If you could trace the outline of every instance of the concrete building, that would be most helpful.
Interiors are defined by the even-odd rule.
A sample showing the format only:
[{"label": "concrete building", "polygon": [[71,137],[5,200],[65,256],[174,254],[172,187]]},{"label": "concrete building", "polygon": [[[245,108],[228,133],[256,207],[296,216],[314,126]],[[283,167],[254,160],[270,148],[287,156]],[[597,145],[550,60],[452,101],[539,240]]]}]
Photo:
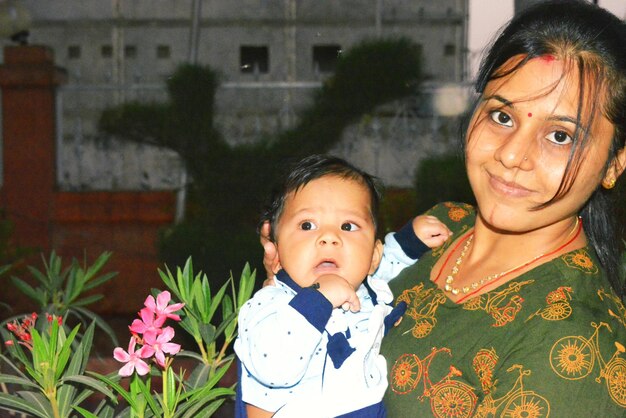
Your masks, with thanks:
[{"label": "concrete building", "polygon": [[[226,139],[234,144],[253,140],[263,133],[272,132],[292,124],[298,111],[310,101],[312,90],[333,71],[337,55],[364,39],[380,36],[405,36],[420,44],[424,58],[424,71],[431,90],[442,84],[461,83],[467,79],[467,26],[468,0],[345,0],[339,1],[317,0],[3,0],[4,8],[15,17],[23,12],[30,14],[29,43],[46,45],[53,49],[56,64],[68,70],[68,82],[60,91],[58,182],[61,188],[72,190],[93,189],[146,189],[177,188],[183,180],[176,155],[149,147],[119,143],[115,139],[98,137],[96,123],[103,108],[129,100],[165,100],[164,81],[181,62],[196,62],[218,70],[222,78],[217,104],[217,122]],[[415,142],[415,137],[407,138],[404,145],[386,141],[390,153],[402,157],[404,162],[398,165],[393,156],[377,166],[406,166],[401,173],[377,173],[389,182],[402,185],[410,183],[417,153],[423,155],[423,149],[407,153],[406,145]],[[372,163],[366,155],[380,157],[380,147],[361,155],[350,155],[353,141],[336,150],[368,168]],[[426,136],[440,129],[430,120],[412,121]],[[382,136],[387,134],[374,126],[366,128]],[[363,140],[364,130],[356,127],[359,140]],[[398,113],[410,118],[405,109],[399,109]],[[377,121],[383,128],[392,121]],[[358,150],[368,149],[367,144]]]}]

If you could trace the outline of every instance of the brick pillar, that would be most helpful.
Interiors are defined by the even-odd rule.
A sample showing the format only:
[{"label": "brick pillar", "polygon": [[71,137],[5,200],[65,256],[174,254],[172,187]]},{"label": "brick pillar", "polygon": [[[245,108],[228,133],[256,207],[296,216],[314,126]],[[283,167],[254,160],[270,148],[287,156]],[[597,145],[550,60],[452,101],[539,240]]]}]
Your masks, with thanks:
[{"label": "brick pillar", "polygon": [[39,46],[9,46],[4,49],[4,65],[0,66],[0,87],[2,91],[2,132],[3,144],[2,157],[3,179],[1,198],[1,203],[15,227],[13,238],[16,245],[27,247],[35,247],[45,250],[50,250],[50,229],[56,181],[56,166],[55,91],[57,86],[65,82],[65,71],[54,66],[52,53],[49,49]]}]

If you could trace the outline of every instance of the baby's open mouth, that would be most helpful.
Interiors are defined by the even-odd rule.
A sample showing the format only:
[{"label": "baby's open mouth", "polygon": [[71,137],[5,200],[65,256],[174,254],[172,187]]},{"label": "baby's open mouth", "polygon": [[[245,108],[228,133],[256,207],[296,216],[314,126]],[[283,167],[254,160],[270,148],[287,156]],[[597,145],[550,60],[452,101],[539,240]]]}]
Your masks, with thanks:
[{"label": "baby's open mouth", "polygon": [[325,260],[323,261],[317,265],[316,269],[334,269],[339,268],[334,260]]}]

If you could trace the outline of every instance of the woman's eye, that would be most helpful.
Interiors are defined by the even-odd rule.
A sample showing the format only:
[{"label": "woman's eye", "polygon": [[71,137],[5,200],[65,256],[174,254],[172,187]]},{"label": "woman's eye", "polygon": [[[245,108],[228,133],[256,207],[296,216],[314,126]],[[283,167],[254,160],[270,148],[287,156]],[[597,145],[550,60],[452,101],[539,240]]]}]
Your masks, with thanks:
[{"label": "woman's eye", "polygon": [[355,224],[350,222],[346,222],[341,225],[341,229],[344,231],[355,231],[359,230],[359,227]]},{"label": "woman's eye", "polygon": [[569,144],[573,142],[572,137],[564,131],[557,130],[550,133],[545,138],[552,142],[559,145],[565,145]]},{"label": "woman's eye", "polygon": [[490,113],[490,118],[496,123],[504,126],[511,127],[513,126],[513,122],[510,116],[507,114],[499,110],[495,110]]},{"label": "woman's eye", "polygon": [[309,221],[305,221],[300,224],[300,229],[308,231],[309,230],[316,230],[317,228],[317,227],[313,222]]}]

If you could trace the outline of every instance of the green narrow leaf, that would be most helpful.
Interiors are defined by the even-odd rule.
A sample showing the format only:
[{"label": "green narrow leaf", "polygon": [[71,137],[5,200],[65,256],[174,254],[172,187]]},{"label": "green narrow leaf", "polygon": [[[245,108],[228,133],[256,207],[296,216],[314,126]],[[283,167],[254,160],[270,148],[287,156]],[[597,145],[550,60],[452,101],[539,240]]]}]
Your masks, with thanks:
[{"label": "green narrow leaf", "polygon": [[162,377],[166,379],[166,384],[168,388],[167,399],[164,399],[164,401],[168,411],[173,411],[175,408],[177,395],[176,397],[177,390],[176,379],[173,371],[171,367],[169,367],[166,372],[164,377]]},{"label": "green narrow leaf", "polygon": [[80,282],[79,271],[79,267],[77,261],[73,260],[72,264],[69,269],[64,292],[63,291],[63,296],[64,302],[66,306],[68,305],[80,294],[82,286]]},{"label": "green narrow leaf", "polygon": [[207,380],[211,370],[211,366],[204,363],[199,363],[194,369],[186,381],[186,383],[190,389],[195,389],[201,387]]},{"label": "green narrow leaf", "polygon": [[18,290],[31,299],[37,302],[40,307],[45,306],[46,302],[42,292],[34,289],[28,284],[24,281],[16,277],[11,277],[12,283],[16,286]]},{"label": "green narrow leaf", "polygon": [[[15,340],[13,340],[14,344],[11,346],[9,351],[17,358],[20,363],[25,365],[30,363],[30,361],[25,355],[20,347]],[[12,360],[1,354],[0,353],[0,358],[18,375],[26,379],[28,377],[15,365],[14,365]]]},{"label": "green narrow leaf", "polygon": [[[94,413],[99,418],[114,418],[115,414],[115,408],[105,399],[103,399],[95,410]],[[120,417],[124,415],[122,415],[117,416]]]},{"label": "green narrow leaf", "polygon": [[214,342],[218,335],[215,326],[209,323],[198,323],[198,329],[202,339],[207,345]]},{"label": "green narrow leaf", "polygon": [[193,303],[191,308],[196,310],[204,320],[205,304],[205,296],[202,291],[202,285],[200,280],[194,280],[193,285],[192,283],[191,298]]},{"label": "green narrow leaf", "polygon": [[112,400],[116,400],[115,394],[110,390],[104,384],[97,380],[88,376],[79,375],[67,376],[60,380],[63,383],[70,382],[74,382],[91,388],[104,395],[108,397]]},{"label": "green narrow leaf", "polygon": [[[228,370],[232,363],[232,359],[231,359],[216,369],[216,370],[209,378],[203,386],[197,389],[191,390],[186,392],[182,395],[182,399],[187,399],[192,398],[198,396],[204,396],[218,383]],[[231,394],[233,390],[229,389]]]},{"label": "green narrow leaf", "polygon": [[[71,353],[71,345],[81,325],[77,325],[66,339],[61,348],[59,352],[58,357],[56,364],[55,377],[58,380],[63,373],[68,360]],[[56,324],[56,321],[53,321],[53,324]]]},{"label": "green narrow leaf", "polygon": [[193,276],[193,264],[190,256],[186,261],[184,268],[182,272],[182,281],[183,285],[179,284],[180,288],[186,303],[191,301],[191,297],[190,292],[194,277]]},{"label": "green narrow leaf", "polygon": [[[59,325],[57,321],[53,320],[50,324],[51,326],[49,344],[49,350],[51,363],[53,363],[56,357],[57,353],[57,345],[59,342],[59,336],[60,332],[59,329]],[[59,344],[63,344],[62,340]]]},{"label": "green narrow leaf", "polygon": [[73,404],[75,404],[74,399],[78,388],[68,384],[63,384],[63,382],[59,382],[57,393],[57,401],[60,412],[60,416],[64,417],[69,416]]},{"label": "green narrow leaf", "polygon": [[220,304],[221,304],[227,288],[230,285],[228,280],[219,290],[213,298],[211,302],[211,306],[209,307],[209,311],[207,314],[207,318],[206,322],[209,322],[213,317]]},{"label": "green narrow leaf", "polygon": [[177,355],[177,357],[187,357],[192,358],[196,360],[202,364],[203,360],[202,356],[197,353],[193,351],[185,350],[181,350]]},{"label": "green narrow leaf", "polygon": [[21,399],[16,396],[10,395],[0,392],[0,406],[11,411],[18,412],[22,412],[33,415],[37,417],[44,418],[49,418],[47,414],[43,413],[36,408],[29,402],[25,400]]},{"label": "green narrow leaf", "polygon": [[84,308],[80,307],[73,307],[70,311],[75,311],[83,315],[88,318],[93,322],[95,322],[96,326],[105,332],[111,340],[114,346],[118,346],[119,344],[117,337],[113,329],[104,319],[94,312]]},{"label": "green narrow leaf", "polygon": [[147,403],[150,409],[151,409],[155,416],[161,416],[162,412],[162,409],[159,409],[159,407],[155,401],[151,393],[150,388],[150,381],[145,382],[135,375],[136,379],[135,381],[138,385],[138,387],[144,399]]},{"label": "green narrow leaf", "polygon": [[81,361],[78,369],[72,374],[83,374],[86,368],[89,358],[93,342],[93,338],[95,326],[95,324],[93,321],[87,328],[83,335],[77,351],[82,353],[82,361]]},{"label": "green narrow leaf", "polygon": [[165,284],[168,289],[175,295],[176,295],[177,299],[182,301],[182,297],[179,289],[173,276],[171,272],[167,266],[165,266],[166,271],[164,272],[159,269],[158,272],[162,280]]},{"label": "green narrow leaf", "polygon": [[98,416],[79,406],[74,406],[74,409],[80,413],[81,413],[82,416],[86,418],[99,418]]},{"label": "green narrow leaf", "polygon": [[49,284],[49,280],[47,276],[44,273],[32,266],[27,266],[27,269],[32,276],[45,287],[48,288]]},{"label": "green narrow leaf", "polygon": [[137,406],[136,402],[134,398],[129,391],[127,391],[120,385],[115,381],[109,377],[100,374],[95,372],[87,371],[87,375],[88,374],[102,381],[111,387],[117,393],[124,398],[124,400],[128,403],[131,408],[136,410]]},{"label": "green narrow leaf", "polygon": [[91,280],[84,285],[83,290],[83,291],[87,291],[97,287],[107,282],[119,274],[116,272],[109,272],[95,279]]},{"label": "green narrow leaf", "polygon": [[73,301],[72,306],[75,307],[81,307],[89,305],[94,303],[104,298],[102,294],[96,294],[94,295],[90,295],[86,297]]},{"label": "green narrow leaf", "polygon": [[0,374],[0,383],[6,383],[20,385],[26,387],[31,387],[39,390],[39,386],[35,384],[29,379],[23,377],[6,374]]},{"label": "green narrow leaf", "polygon": [[112,251],[111,253],[106,251],[100,254],[100,255],[87,270],[84,276],[85,278],[85,282],[90,281],[102,268],[109,260],[112,255]]},{"label": "green narrow leaf", "polygon": [[18,391],[17,394],[39,411],[46,416],[52,417],[52,408],[50,403],[47,398],[40,393],[33,392],[27,391]]},{"label": "green narrow leaf", "polygon": [[49,348],[48,343],[44,338],[43,340],[37,330],[33,328],[31,332],[31,335],[33,346],[32,354],[33,358],[32,363],[35,370],[39,373],[41,372],[42,363],[49,363],[53,356],[49,354]]},{"label": "green narrow leaf", "polygon": [[[182,415],[175,415],[175,417],[189,418],[193,418],[201,416],[204,417],[209,417],[213,415],[222,405],[226,399],[212,400],[214,398],[208,398],[196,403],[190,408]],[[207,402],[211,402],[211,405],[205,406]],[[201,415],[199,413],[202,408]]]},{"label": "green narrow leaf", "polygon": [[246,263],[240,277],[238,294],[237,295],[237,302],[236,309],[239,310],[247,300],[249,300],[252,295],[254,288],[256,280],[256,270],[250,272],[250,267],[248,263]]}]

